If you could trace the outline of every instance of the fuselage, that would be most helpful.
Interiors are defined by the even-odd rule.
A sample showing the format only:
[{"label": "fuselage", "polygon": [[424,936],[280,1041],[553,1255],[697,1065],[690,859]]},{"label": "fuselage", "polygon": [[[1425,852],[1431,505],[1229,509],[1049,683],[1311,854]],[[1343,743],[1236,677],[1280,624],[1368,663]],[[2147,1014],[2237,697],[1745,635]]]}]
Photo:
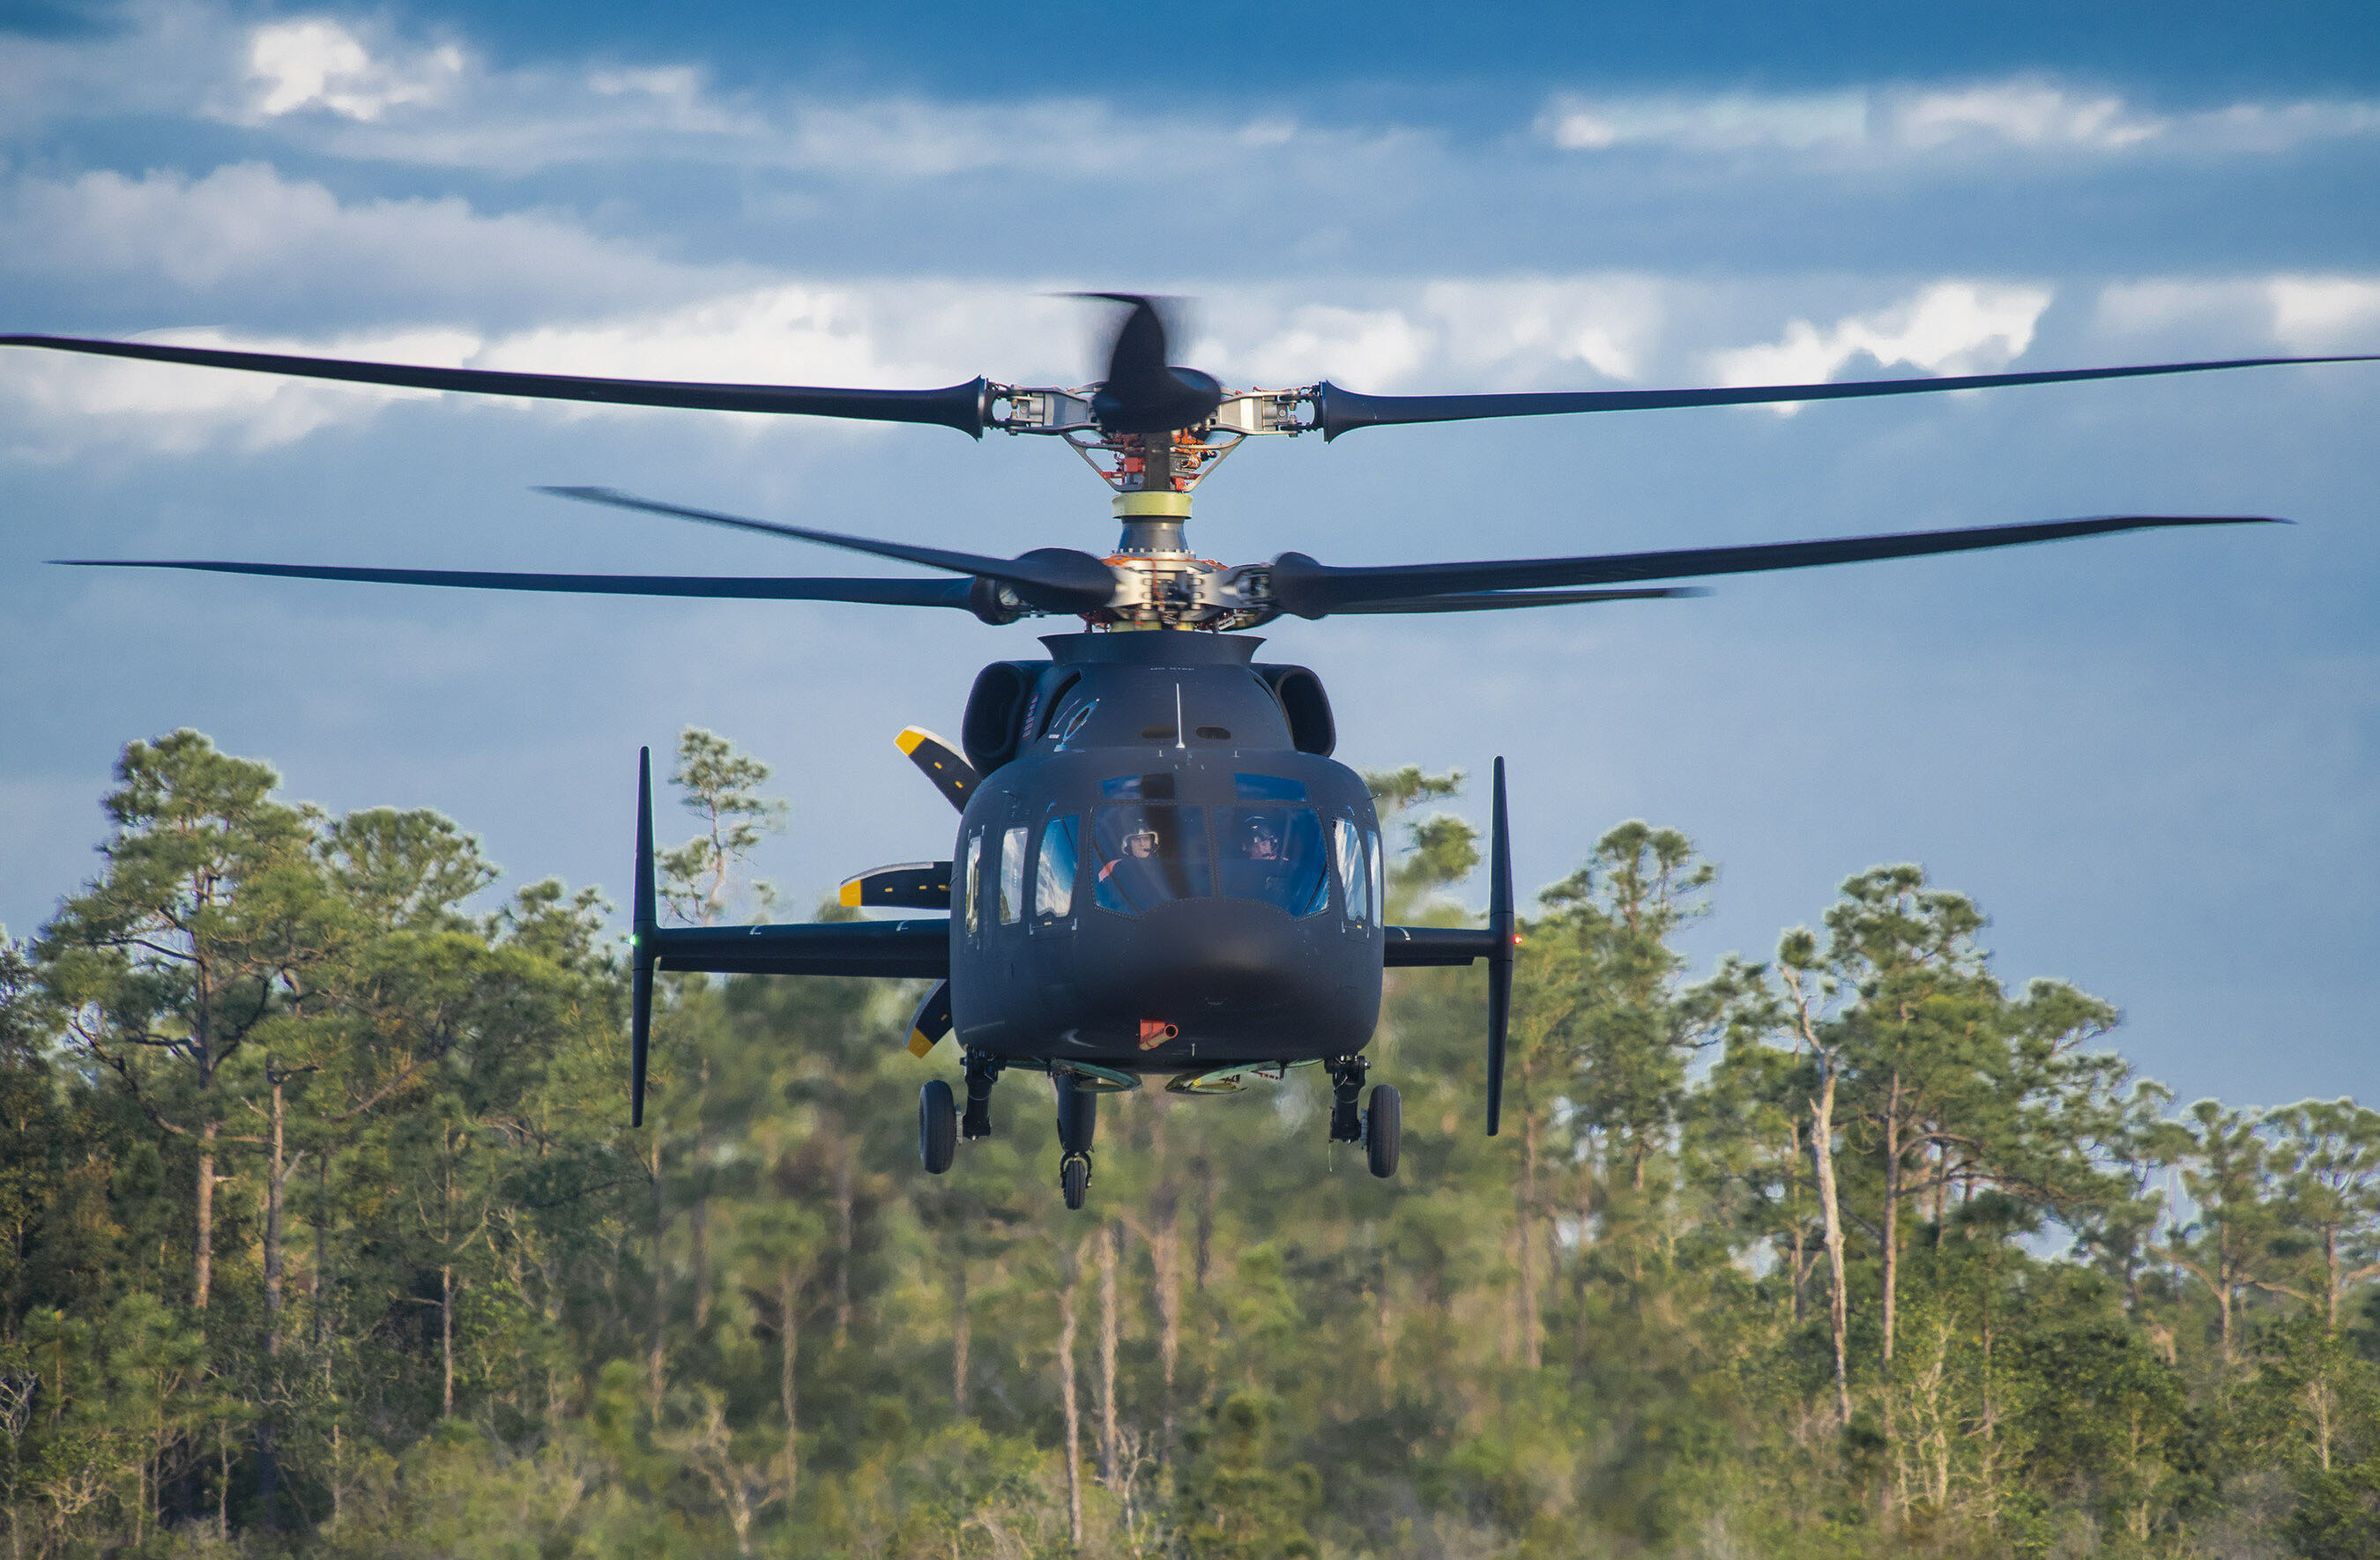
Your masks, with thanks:
[{"label": "fuselage", "polygon": [[1127,1071],[1188,1073],[1236,1063],[1295,1062],[1355,1054],[1368,1039],[1378,1017],[1383,958],[1379,826],[1361,777],[1330,758],[1329,709],[1309,672],[1252,664],[1257,639],[1205,633],[1143,632],[1050,635],[1050,661],[990,667],[970,703],[966,745],[983,778],[964,813],[953,858],[950,986],[953,1028],[962,1047],[1017,1060],[1069,1059]]}]

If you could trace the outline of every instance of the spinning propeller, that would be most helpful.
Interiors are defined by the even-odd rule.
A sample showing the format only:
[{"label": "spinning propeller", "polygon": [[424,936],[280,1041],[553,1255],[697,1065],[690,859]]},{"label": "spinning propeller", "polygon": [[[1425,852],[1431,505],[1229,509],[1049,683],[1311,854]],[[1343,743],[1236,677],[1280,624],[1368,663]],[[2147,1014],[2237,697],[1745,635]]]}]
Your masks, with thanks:
[{"label": "spinning propeller", "polygon": [[1662,581],[1978,550],[2143,528],[2270,522],[2256,516],[2117,515],[1888,535],[1620,554],[1338,567],[1290,550],[1267,562],[1226,568],[1195,558],[1181,538],[1193,489],[1214,463],[1248,437],[1320,432],[1326,441],[1362,427],[1607,411],[1832,400],[2281,366],[2380,360],[2380,355],[2245,358],[1857,382],[1656,390],[1385,396],[1354,393],[1326,381],[1284,391],[1229,390],[1212,375],[1170,362],[1171,332],[1160,302],[1137,295],[1089,294],[1119,307],[1101,381],[1083,388],[1020,387],[979,379],[939,390],[909,391],[659,381],[408,366],[222,349],[40,335],[0,336],[1,345],[366,383],[623,405],[802,415],[1064,437],[1113,488],[1124,537],[1107,558],[1069,548],[1037,548],[1011,560],[868,538],[653,501],[592,486],[542,489],[566,498],[830,546],[939,571],[948,578],[605,575],[274,564],[201,560],[66,560],[79,566],[168,568],[282,577],[585,594],[832,601],[966,610],[993,623],[1038,614],[1078,614],[1096,623],[1226,629],[1252,627],[1276,617],[1468,611],[1703,595]]}]

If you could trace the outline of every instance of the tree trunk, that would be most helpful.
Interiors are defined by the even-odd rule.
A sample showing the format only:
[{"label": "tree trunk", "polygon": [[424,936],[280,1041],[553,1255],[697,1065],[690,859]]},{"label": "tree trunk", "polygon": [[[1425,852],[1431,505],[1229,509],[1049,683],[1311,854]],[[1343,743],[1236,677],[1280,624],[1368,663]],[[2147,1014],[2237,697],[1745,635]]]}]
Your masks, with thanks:
[{"label": "tree trunk", "polygon": [[698,1337],[706,1327],[713,1300],[713,1289],[708,1242],[708,1198],[698,1190],[689,1211],[691,1251],[690,1258],[695,1286],[693,1304],[693,1325]]},{"label": "tree trunk", "polygon": [[840,1350],[846,1344],[852,1307],[851,1266],[855,1246],[855,1216],[854,1156],[856,1145],[844,1143],[837,1162],[835,1193],[838,1222],[838,1256],[834,1306],[834,1347]]},{"label": "tree trunk", "polygon": [[1071,1548],[1079,1551],[1082,1541],[1079,1409],[1075,1378],[1075,1347],[1076,1329],[1076,1302],[1080,1273],[1079,1253],[1073,1253],[1064,1260],[1065,1280],[1061,1291],[1062,1319],[1057,1358],[1065,1433],[1065,1469]]},{"label": "tree trunk", "polygon": [[1194,1290],[1199,1297],[1204,1298],[1210,1264],[1216,1183],[1212,1162],[1201,1155],[1193,1165],[1197,1186],[1195,1228],[1194,1265]]},{"label": "tree trunk", "polygon": [[443,1144],[443,1232],[446,1260],[441,1266],[441,1312],[443,1380],[442,1418],[453,1417],[455,1401],[454,1303],[455,1289],[452,1259],[454,1251],[454,1193],[453,1142],[450,1129]]},{"label": "tree trunk", "polygon": [[971,1367],[971,1320],[969,1312],[967,1264],[963,1256],[954,1264],[953,1276],[953,1386],[955,1419],[963,1421],[968,1416],[968,1390]]},{"label": "tree trunk", "polygon": [[1099,1348],[1100,1384],[1099,1403],[1101,1416],[1099,1447],[1102,1481],[1112,1493],[1122,1492],[1122,1471],[1119,1465],[1119,1435],[1116,1393],[1117,1356],[1119,1331],[1117,1273],[1123,1231],[1120,1221],[1111,1221],[1099,1244],[1099,1276],[1101,1324]]},{"label": "tree trunk", "polygon": [[270,1161],[266,1184],[262,1262],[266,1312],[265,1353],[270,1360],[280,1353],[282,1316],[285,1299],[284,1270],[284,1211],[286,1167],[285,1124],[285,1079],[273,1069],[268,1056],[266,1069],[270,1084]]},{"label": "tree trunk", "polygon": [[1813,1102],[1811,1147],[1830,1269],[1830,1330],[1835,1385],[1840,1423],[1847,1429],[1852,1416],[1847,1380],[1847,1292],[1841,1224],[1832,1162],[1831,1131],[1837,1077],[1830,1062],[1821,1056],[1822,1082],[1818,1098]]},{"label": "tree trunk", "polygon": [[668,1221],[664,1181],[662,1174],[661,1133],[658,1125],[651,1130],[649,1144],[649,1168],[652,1195],[652,1331],[649,1360],[649,1394],[653,1413],[659,1414],[666,1383],[666,1330],[668,1315],[668,1291],[664,1246]]},{"label": "tree trunk", "polygon": [[1538,1143],[1538,1122],[1535,1111],[1524,1104],[1522,1112],[1522,1160],[1517,1213],[1520,1238],[1519,1264],[1520,1304],[1519,1309],[1520,1356],[1523,1366],[1534,1372],[1542,1364],[1539,1316],[1538,1276],[1536,1264],[1535,1212],[1536,1205],[1536,1166]]},{"label": "tree trunk", "polygon": [[1898,1222],[1902,1170],[1900,1135],[1903,1126],[1900,1112],[1901,1082],[1897,1069],[1889,1084],[1884,1128],[1885,1177],[1883,1219],[1881,1360],[1887,1368],[1888,1381],[1895,1349],[1899,1242]]},{"label": "tree trunk", "polygon": [[783,1486],[785,1505],[790,1508],[796,1492],[799,1469],[795,1386],[798,1318],[796,1309],[798,1285],[791,1264],[781,1264],[778,1276],[778,1299],[781,1314],[781,1356],[779,1380],[781,1409],[784,1421],[783,1463]]},{"label": "tree trunk", "polygon": [[1178,1194],[1167,1152],[1166,1119],[1172,1101],[1160,1092],[1152,1100],[1150,1153],[1157,1177],[1151,1197],[1149,1242],[1154,1301],[1158,1316],[1161,1392],[1158,1463],[1160,1469],[1170,1468],[1176,1428],[1176,1391],[1180,1323]]},{"label": "tree trunk", "polygon": [[278,1479],[272,1403],[279,1397],[277,1362],[281,1348],[285,1288],[284,1227],[286,1180],[294,1167],[288,1164],[285,1150],[285,1075],[274,1069],[268,1055],[265,1069],[270,1084],[270,1158],[266,1181],[262,1261],[266,1310],[265,1352],[268,1401],[260,1414],[257,1426],[258,1489],[261,1525],[268,1531],[273,1528]]},{"label": "tree trunk", "polygon": [[[194,1212],[195,1215],[193,1305],[200,1312],[208,1310],[212,1279],[215,1146],[218,1127],[211,1113],[200,1122]],[[201,1078],[202,1099],[209,1080]]]},{"label": "tree trunk", "polygon": [[1170,1467],[1176,1430],[1176,1393],[1180,1336],[1180,1298],[1178,1290],[1179,1246],[1176,1194],[1170,1174],[1160,1169],[1160,1179],[1152,1199],[1151,1265],[1160,1332],[1159,1341],[1161,1381],[1160,1423],[1158,1458],[1160,1468]]}]

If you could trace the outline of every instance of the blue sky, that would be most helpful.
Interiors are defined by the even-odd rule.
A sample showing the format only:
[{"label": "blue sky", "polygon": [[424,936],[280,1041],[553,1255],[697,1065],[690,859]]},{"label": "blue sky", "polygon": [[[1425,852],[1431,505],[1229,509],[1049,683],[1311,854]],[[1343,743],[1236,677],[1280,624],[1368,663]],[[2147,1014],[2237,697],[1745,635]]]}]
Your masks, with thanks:
[{"label": "blue sky", "polygon": [[[1204,6],[1172,12],[1054,4],[1011,26],[987,7],[380,6],[346,10],[159,2],[0,7],[0,294],[8,330],[132,333],[502,368],[791,382],[1079,381],[1092,327],[1066,289],[1142,287],[1199,299],[1187,356],[1232,383],[1394,391],[1681,384],[2380,348],[2380,42],[2369,6]],[[2375,1090],[2374,969],[2380,966],[2380,562],[2370,451],[2380,371],[2352,367],[1774,410],[1662,413],[1275,441],[1241,453],[1199,491],[1196,538],[1232,562],[1297,548],[1336,563],[1620,550],[2131,512],[2279,514],[2294,528],[2156,536],[1720,583],[1710,599],[1454,619],[1274,624],[1272,652],[1323,672],[1354,763],[1512,764],[1523,879],[1560,878],[1610,823],[1636,815],[1687,828],[1723,867],[1695,954],[1765,953],[1864,865],[1913,858],[1984,904],[2003,975],[2070,977],[2125,1009],[2124,1050],[2180,1091],[2254,1102]],[[942,852],[948,817],[889,741],[908,721],[950,731],[976,666],[1032,650],[1029,630],[855,608],[566,600],[46,570],[45,557],[117,555],[591,571],[848,573],[848,560],[540,499],[532,483],[606,483],[679,501],[990,552],[1109,538],[1105,494],[1066,453],[1037,441],[419,396],[8,354],[0,380],[0,923],[29,933],[89,871],[109,760],[126,739],[194,724],[326,805],[436,804],[480,831],[513,875],[621,883],[634,748],[700,723],[777,763],[794,820],[762,865],[801,903],[851,870]]]}]

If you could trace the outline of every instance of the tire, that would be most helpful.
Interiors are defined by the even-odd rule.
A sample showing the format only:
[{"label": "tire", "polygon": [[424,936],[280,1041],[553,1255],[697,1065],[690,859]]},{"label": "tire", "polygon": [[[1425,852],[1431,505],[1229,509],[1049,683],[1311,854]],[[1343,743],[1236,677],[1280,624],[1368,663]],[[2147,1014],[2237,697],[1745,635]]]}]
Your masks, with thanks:
[{"label": "tire", "polygon": [[1084,1206],[1090,1178],[1090,1167],[1088,1159],[1079,1156],[1066,1158],[1062,1167],[1062,1191],[1065,1206],[1070,1210],[1079,1210]]},{"label": "tire", "polygon": [[1374,1087],[1366,1114],[1365,1133],[1367,1165],[1373,1177],[1384,1179],[1393,1176],[1399,1163],[1401,1131],[1401,1097],[1395,1086],[1383,1084]]},{"label": "tire", "polygon": [[922,1164],[928,1172],[938,1176],[947,1171],[953,1162],[957,1139],[956,1113],[953,1091],[946,1081],[936,1079],[922,1085],[919,1103],[919,1149]]}]

